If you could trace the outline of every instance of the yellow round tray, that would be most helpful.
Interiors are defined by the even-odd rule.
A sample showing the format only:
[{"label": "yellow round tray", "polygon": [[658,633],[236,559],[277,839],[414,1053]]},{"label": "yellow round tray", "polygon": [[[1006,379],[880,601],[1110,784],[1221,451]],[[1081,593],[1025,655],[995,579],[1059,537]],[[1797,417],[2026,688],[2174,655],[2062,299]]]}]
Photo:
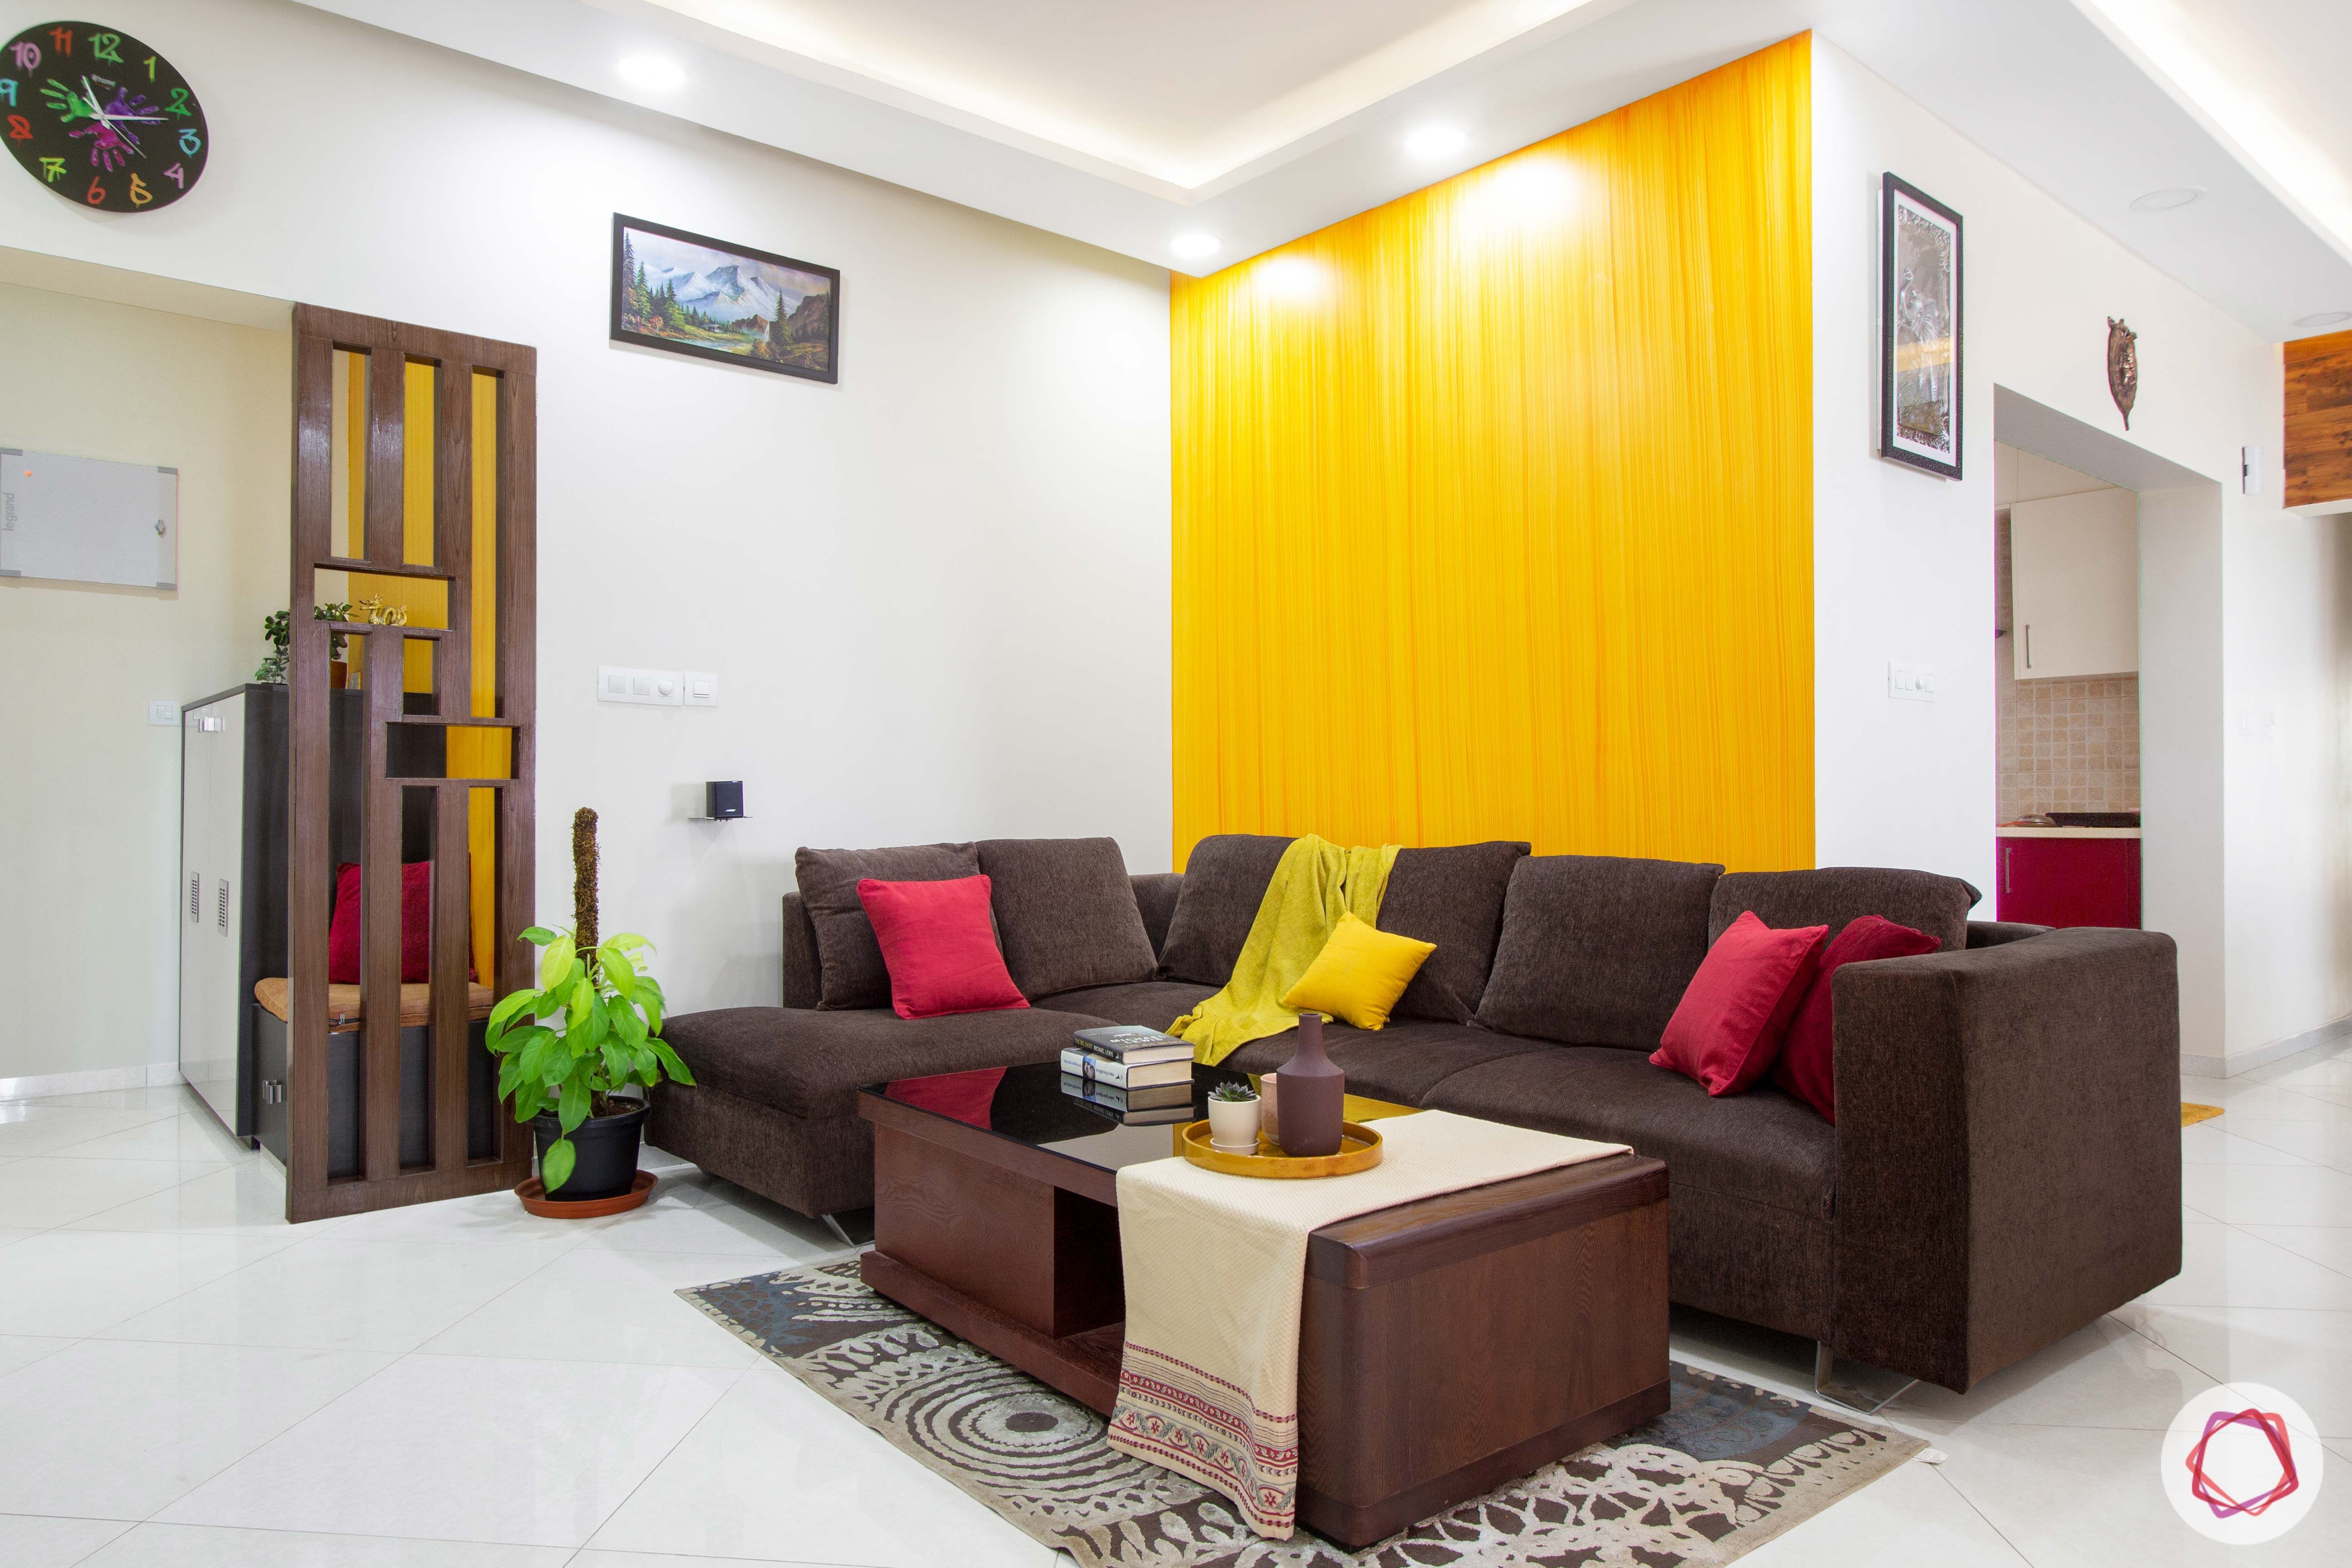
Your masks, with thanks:
[{"label": "yellow round tray", "polygon": [[1369,1125],[1343,1121],[1340,1150],[1324,1156],[1290,1156],[1262,1132],[1255,1154],[1235,1154],[1213,1148],[1210,1139],[1210,1122],[1202,1120],[1174,1129],[1176,1152],[1186,1160],[1203,1168],[1247,1177],[1276,1179],[1298,1179],[1334,1176],[1369,1169],[1381,1163],[1382,1136]]}]

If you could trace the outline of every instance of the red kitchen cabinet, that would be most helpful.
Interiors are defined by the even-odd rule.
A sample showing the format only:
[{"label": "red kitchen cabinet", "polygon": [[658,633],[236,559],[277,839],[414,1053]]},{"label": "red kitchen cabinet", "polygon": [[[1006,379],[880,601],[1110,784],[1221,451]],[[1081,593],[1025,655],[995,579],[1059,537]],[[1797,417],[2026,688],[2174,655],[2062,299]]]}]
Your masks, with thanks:
[{"label": "red kitchen cabinet", "polygon": [[2137,928],[2141,925],[2140,840],[2135,837],[2016,837],[1999,835],[1998,919],[2056,927],[2095,926]]}]

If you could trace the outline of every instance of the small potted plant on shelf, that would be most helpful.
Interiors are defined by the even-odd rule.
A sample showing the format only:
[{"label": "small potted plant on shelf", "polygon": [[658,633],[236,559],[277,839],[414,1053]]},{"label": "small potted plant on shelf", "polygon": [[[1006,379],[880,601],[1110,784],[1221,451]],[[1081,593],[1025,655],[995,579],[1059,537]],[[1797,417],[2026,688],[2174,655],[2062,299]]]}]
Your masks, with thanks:
[{"label": "small potted plant on shelf", "polygon": [[1209,1091],[1208,1101],[1211,1142],[1214,1148],[1228,1152],[1256,1152],[1259,1140],[1261,1107],[1258,1096],[1245,1081],[1218,1084]]},{"label": "small potted plant on shelf", "polygon": [[[256,682],[287,684],[290,645],[290,620],[289,612],[279,611],[265,616],[264,635],[274,649],[257,669],[253,678]],[[331,634],[331,685],[340,689],[347,684],[347,666],[345,662],[347,634],[340,631]],[[341,602],[313,605],[313,619],[338,623],[349,619],[352,605]]]},{"label": "small potted plant on shelf", "polygon": [[520,935],[541,949],[538,985],[515,991],[496,1004],[487,1025],[486,1044],[501,1058],[499,1093],[512,1100],[516,1120],[533,1127],[544,1201],[521,1189],[526,1203],[543,1201],[556,1213],[635,1206],[651,1188],[639,1181],[636,1162],[646,1104],[642,1095],[667,1077],[691,1086],[693,1076],[659,1036],[666,1002],[658,984],[638,965],[651,945],[638,934],[620,933],[598,940],[596,813],[582,807],[573,821],[575,924],[564,932],[534,926]]}]

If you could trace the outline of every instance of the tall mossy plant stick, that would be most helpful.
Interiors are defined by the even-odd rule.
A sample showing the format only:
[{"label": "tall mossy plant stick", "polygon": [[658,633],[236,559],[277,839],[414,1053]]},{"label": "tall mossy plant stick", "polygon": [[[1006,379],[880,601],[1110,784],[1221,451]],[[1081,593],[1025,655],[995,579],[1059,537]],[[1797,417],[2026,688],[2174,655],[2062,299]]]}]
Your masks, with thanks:
[{"label": "tall mossy plant stick", "polygon": [[632,1085],[652,1089],[667,1076],[685,1085],[696,1080],[659,1035],[666,1004],[659,984],[637,966],[653,949],[644,937],[626,932],[598,940],[596,812],[583,806],[573,818],[574,927],[561,932],[534,925],[520,936],[542,949],[537,986],[514,991],[496,1004],[487,1025],[486,1045],[501,1058],[498,1092],[512,1097],[514,1119],[526,1123],[552,1105],[563,1136],[548,1146],[540,1171],[543,1189],[551,1195],[571,1177],[577,1156],[570,1137],[590,1116],[625,1115],[638,1107],[616,1091]]}]

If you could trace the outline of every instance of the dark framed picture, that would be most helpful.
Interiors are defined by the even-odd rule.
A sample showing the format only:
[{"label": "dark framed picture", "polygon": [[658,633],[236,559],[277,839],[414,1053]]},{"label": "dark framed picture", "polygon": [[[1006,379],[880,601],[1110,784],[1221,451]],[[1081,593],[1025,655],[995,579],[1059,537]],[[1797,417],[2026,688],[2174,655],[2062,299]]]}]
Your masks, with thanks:
[{"label": "dark framed picture", "polygon": [[832,384],[836,383],[840,271],[617,214],[614,220],[610,333],[613,340]]},{"label": "dark framed picture", "polygon": [[1882,182],[1881,399],[1879,455],[1952,479],[1962,477],[1962,221],[1958,214],[1888,172]]}]

